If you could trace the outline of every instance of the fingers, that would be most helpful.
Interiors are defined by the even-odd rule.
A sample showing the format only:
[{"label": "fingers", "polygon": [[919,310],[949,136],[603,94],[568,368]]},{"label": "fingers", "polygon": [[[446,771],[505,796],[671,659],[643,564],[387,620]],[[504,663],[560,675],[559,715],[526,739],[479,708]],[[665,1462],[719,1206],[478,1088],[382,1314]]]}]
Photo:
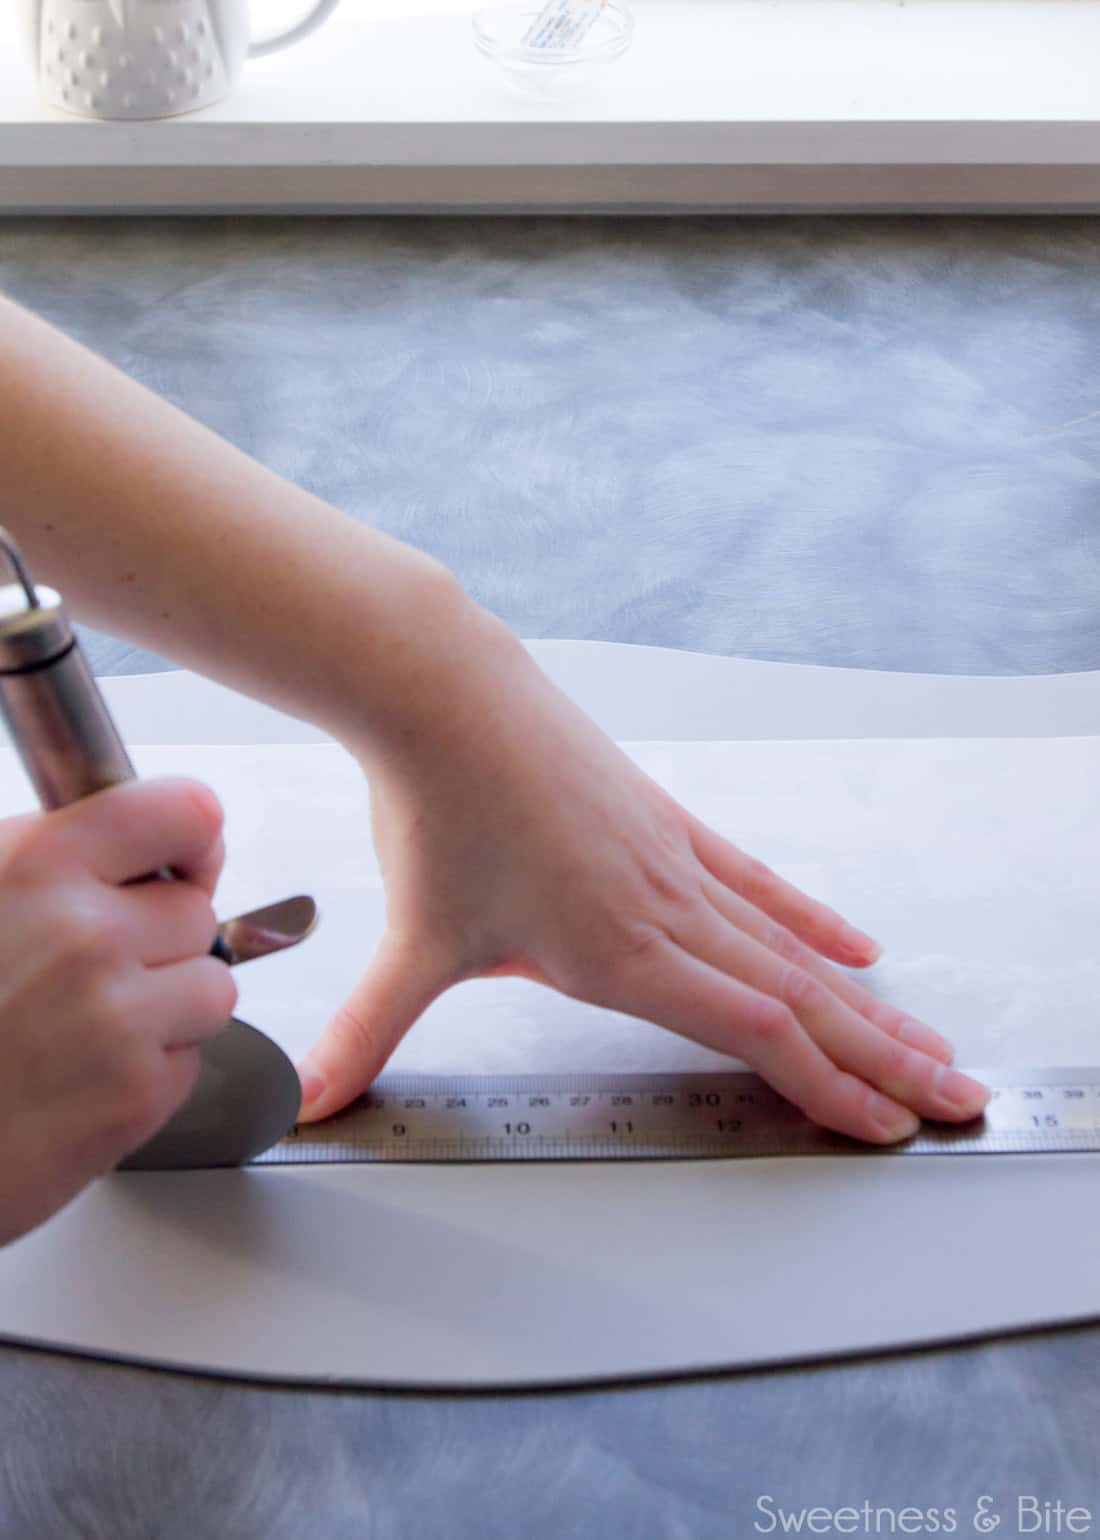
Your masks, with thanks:
[{"label": "fingers", "polygon": [[[690,934],[675,938],[694,956],[728,973],[787,1007],[818,1046],[836,1066],[859,1077],[901,1105],[931,1119],[956,1121],[977,1116],[989,1098],[985,1087],[947,1066],[942,1060],[904,1042],[874,1025],[794,960],[758,942],[724,921],[716,911],[705,905],[692,917]],[[785,945],[785,933],[776,928],[776,942]]]},{"label": "fingers", "polygon": [[188,879],[194,873],[204,887],[209,880],[221,836],[222,810],[213,792],[200,783],[178,776],[141,781],[135,780],[102,791],[49,815],[49,837],[94,875],[110,885],[122,884],[168,866]]},{"label": "fingers", "polygon": [[158,1128],[180,1107],[193,1090],[200,1073],[202,1062],[198,1046],[184,1046],[165,1053],[164,1077],[165,1094],[168,1110],[163,1120],[157,1123]]},{"label": "fingers", "polygon": [[304,1061],[298,1067],[304,1093],[298,1122],[311,1122],[337,1112],[369,1086],[408,1029],[450,982],[443,964],[432,965],[426,954],[402,942],[395,932],[385,932],[369,968]]},{"label": "fingers", "polygon": [[224,839],[220,833],[205,855],[193,864],[188,866],[175,865],[172,869],[176,875],[204,892],[212,899],[224,866],[226,851]]},{"label": "fingers", "polygon": [[[879,999],[824,961],[789,931],[783,942],[783,955],[829,987],[838,997],[887,1034],[949,1064],[955,1055],[952,1045],[933,1029],[905,1012]],[[775,952],[777,922],[704,873],[701,890],[715,910],[732,924]]]},{"label": "fingers", "polygon": [[154,1073],[142,1076],[142,1094],[135,1100],[129,1099],[120,1121],[111,1131],[113,1136],[107,1141],[103,1159],[99,1162],[101,1174],[117,1165],[122,1158],[138,1149],[158,1132],[181,1106],[194,1088],[201,1070],[201,1057],[198,1047],[182,1047],[161,1054]]},{"label": "fingers", "polygon": [[914,1113],[832,1063],[786,1005],[691,955],[669,937],[655,934],[651,946],[633,955],[615,977],[614,986],[597,1003],[643,1018],[745,1061],[775,1089],[820,1125],[880,1145],[912,1135],[919,1123]]},{"label": "fingers", "polygon": [[787,882],[763,863],[751,857],[683,809],[692,846],[698,859],[718,881],[785,926],[821,954],[849,966],[865,966],[875,961],[882,951],[878,943],[851,925],[839,914]]},{"label": "fingers", "polygon": [[209,952],[217,929],[217,921],[207,893],[190,882],[156,879],[138,886],[117,888],[111,895],[112,908],[122,916],[121,923],[126,929],[128,952],[147,967],[158,967],[191,958],[198,958]]},{"label": "fingers", "polygon": [[230,969],[215,957],[201,956],[140,972],[127,999],[127,1009],[137,1021],[148,1022],[148,1030],[163,1049],[172,1051],[194,1047],[217,1035],[228,1023],[237,1002],[238,991]]}]

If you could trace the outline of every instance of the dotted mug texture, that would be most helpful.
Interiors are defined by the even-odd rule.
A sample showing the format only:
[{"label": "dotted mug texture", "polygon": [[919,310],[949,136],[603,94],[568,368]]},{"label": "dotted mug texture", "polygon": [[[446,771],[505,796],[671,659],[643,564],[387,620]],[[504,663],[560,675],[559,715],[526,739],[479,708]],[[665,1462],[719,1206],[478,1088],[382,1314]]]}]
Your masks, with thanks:
[{"label": "dotted mug texture", "polygon": [[250,0],[17,0],[42,95],[48,104],[72,112],[98,118],[146,119],[168,117],[205,107],[223,97],[235,83],[248,54],[267,53],[297,41],[320,24],[335,8],[338,0],[315,0],[295,25],[250,44]]},{"label": "dotted mug texture", "polygon": [[238,74],[247,49],[249,21],[247,0],[37,0],[32,41],[36,51],[40,93],[50,105],[89,116],[133,119],[166,117],[204,107],[226,95]]}]

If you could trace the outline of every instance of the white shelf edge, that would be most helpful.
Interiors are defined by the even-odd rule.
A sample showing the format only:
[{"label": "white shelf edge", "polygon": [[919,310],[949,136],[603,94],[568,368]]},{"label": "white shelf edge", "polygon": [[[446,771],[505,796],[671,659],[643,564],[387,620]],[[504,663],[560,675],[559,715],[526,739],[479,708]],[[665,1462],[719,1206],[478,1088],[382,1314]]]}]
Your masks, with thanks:
[{"label": "white shelf edge", "polygon": [[669,214],[830,212],[837,213],[1088,213],[1100,210],[1100,155],[1094,163],[883,163],[876,165],[805,164],[668,166],[330,166],[59,166],[26,169],[0,166],[0,215],[137,213],[496,214]]},{"label": "white shelf edge", "polygon": [[799,211],[1092,211],[1100,208],[1100,5],[1094,0],[632,0],[638,21],[634,45],[586,97],[521,101],[471,45],[468,17],[415,15],[419,0],[403,15],[371,20],[349,0],[329,23],[299,48],[252,63],[231,99],[190,117],[139,124],[87,122],[44,107],[37,101],[26,59],[17,59],[10,11],[0,15],[0,213],[141,211],[526,212]]},{"label": "white shelf edge", "polygon": [[630,166],[965,166],[1026,165],[1090,166],[1100,164],[1100,121],[734,121],[591,122],[562,120],[553,122],[295,123],[50,123],[32,126],[0,123],[0,169],[111,168],[329,167],[355,169],[568,167],[578,169]]}]

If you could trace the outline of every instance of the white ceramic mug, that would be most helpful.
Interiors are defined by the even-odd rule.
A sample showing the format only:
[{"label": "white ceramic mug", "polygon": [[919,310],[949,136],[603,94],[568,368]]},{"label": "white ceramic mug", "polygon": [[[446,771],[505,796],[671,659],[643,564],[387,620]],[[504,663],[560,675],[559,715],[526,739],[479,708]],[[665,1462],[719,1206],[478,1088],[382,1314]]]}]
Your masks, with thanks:
[{"label": "white ceramic mug", "polygon": [[41,93],[50,105],[89,117],[119,119],[164,118],[208,106],[230,92],[246,59],[289,45],[313,30],[333,11],[339,0],[314,0],[300,20],[281,32],[251,40],[249,0],[17,0]]}]

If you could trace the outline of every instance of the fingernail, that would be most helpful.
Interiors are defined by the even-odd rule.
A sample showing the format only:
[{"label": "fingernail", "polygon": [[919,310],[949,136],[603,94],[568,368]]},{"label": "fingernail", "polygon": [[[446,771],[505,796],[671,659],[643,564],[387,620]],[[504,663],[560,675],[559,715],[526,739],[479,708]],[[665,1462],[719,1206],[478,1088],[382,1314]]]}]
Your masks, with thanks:
[{"label": "fingernail", "polygon": [[841,934],[842,945],[851,950],[858,952],[872,962],[877,961],[882,954],[882,946],[872,938],[851,925],[845,924]]},{"label": "fingernail", "polygon": [[904,1022],[898,1029],[897,1034],[899,1040],[926,1053],[950,1063],[954,1056],[954,1047],[939,1034],[922,1023],[913,1020]]},{"label": "fingernail", "polygon": [[300,1111],[305,1111],[320,1099],[325,1089],[325,1080],[308,1059],[298,1066],[298,1073],[302,1088],[302,1101]]},{"label": "fingernail", "polygon": [[867,1110],[872,1120],[887,1139],[895,1141],[908,1137],[915,1133],[920,1125],[920,1119],[916,1114],[877,1092],[871,1091],[867,1099]]},{"label": "fingernail", "polygon": [[962,1073],[943,1066],[936,1072],[935,1091],[940,1100],[957,1113],[972,1117],[978,1116],[989,1101],[990,1095],[989,1089]]}]

